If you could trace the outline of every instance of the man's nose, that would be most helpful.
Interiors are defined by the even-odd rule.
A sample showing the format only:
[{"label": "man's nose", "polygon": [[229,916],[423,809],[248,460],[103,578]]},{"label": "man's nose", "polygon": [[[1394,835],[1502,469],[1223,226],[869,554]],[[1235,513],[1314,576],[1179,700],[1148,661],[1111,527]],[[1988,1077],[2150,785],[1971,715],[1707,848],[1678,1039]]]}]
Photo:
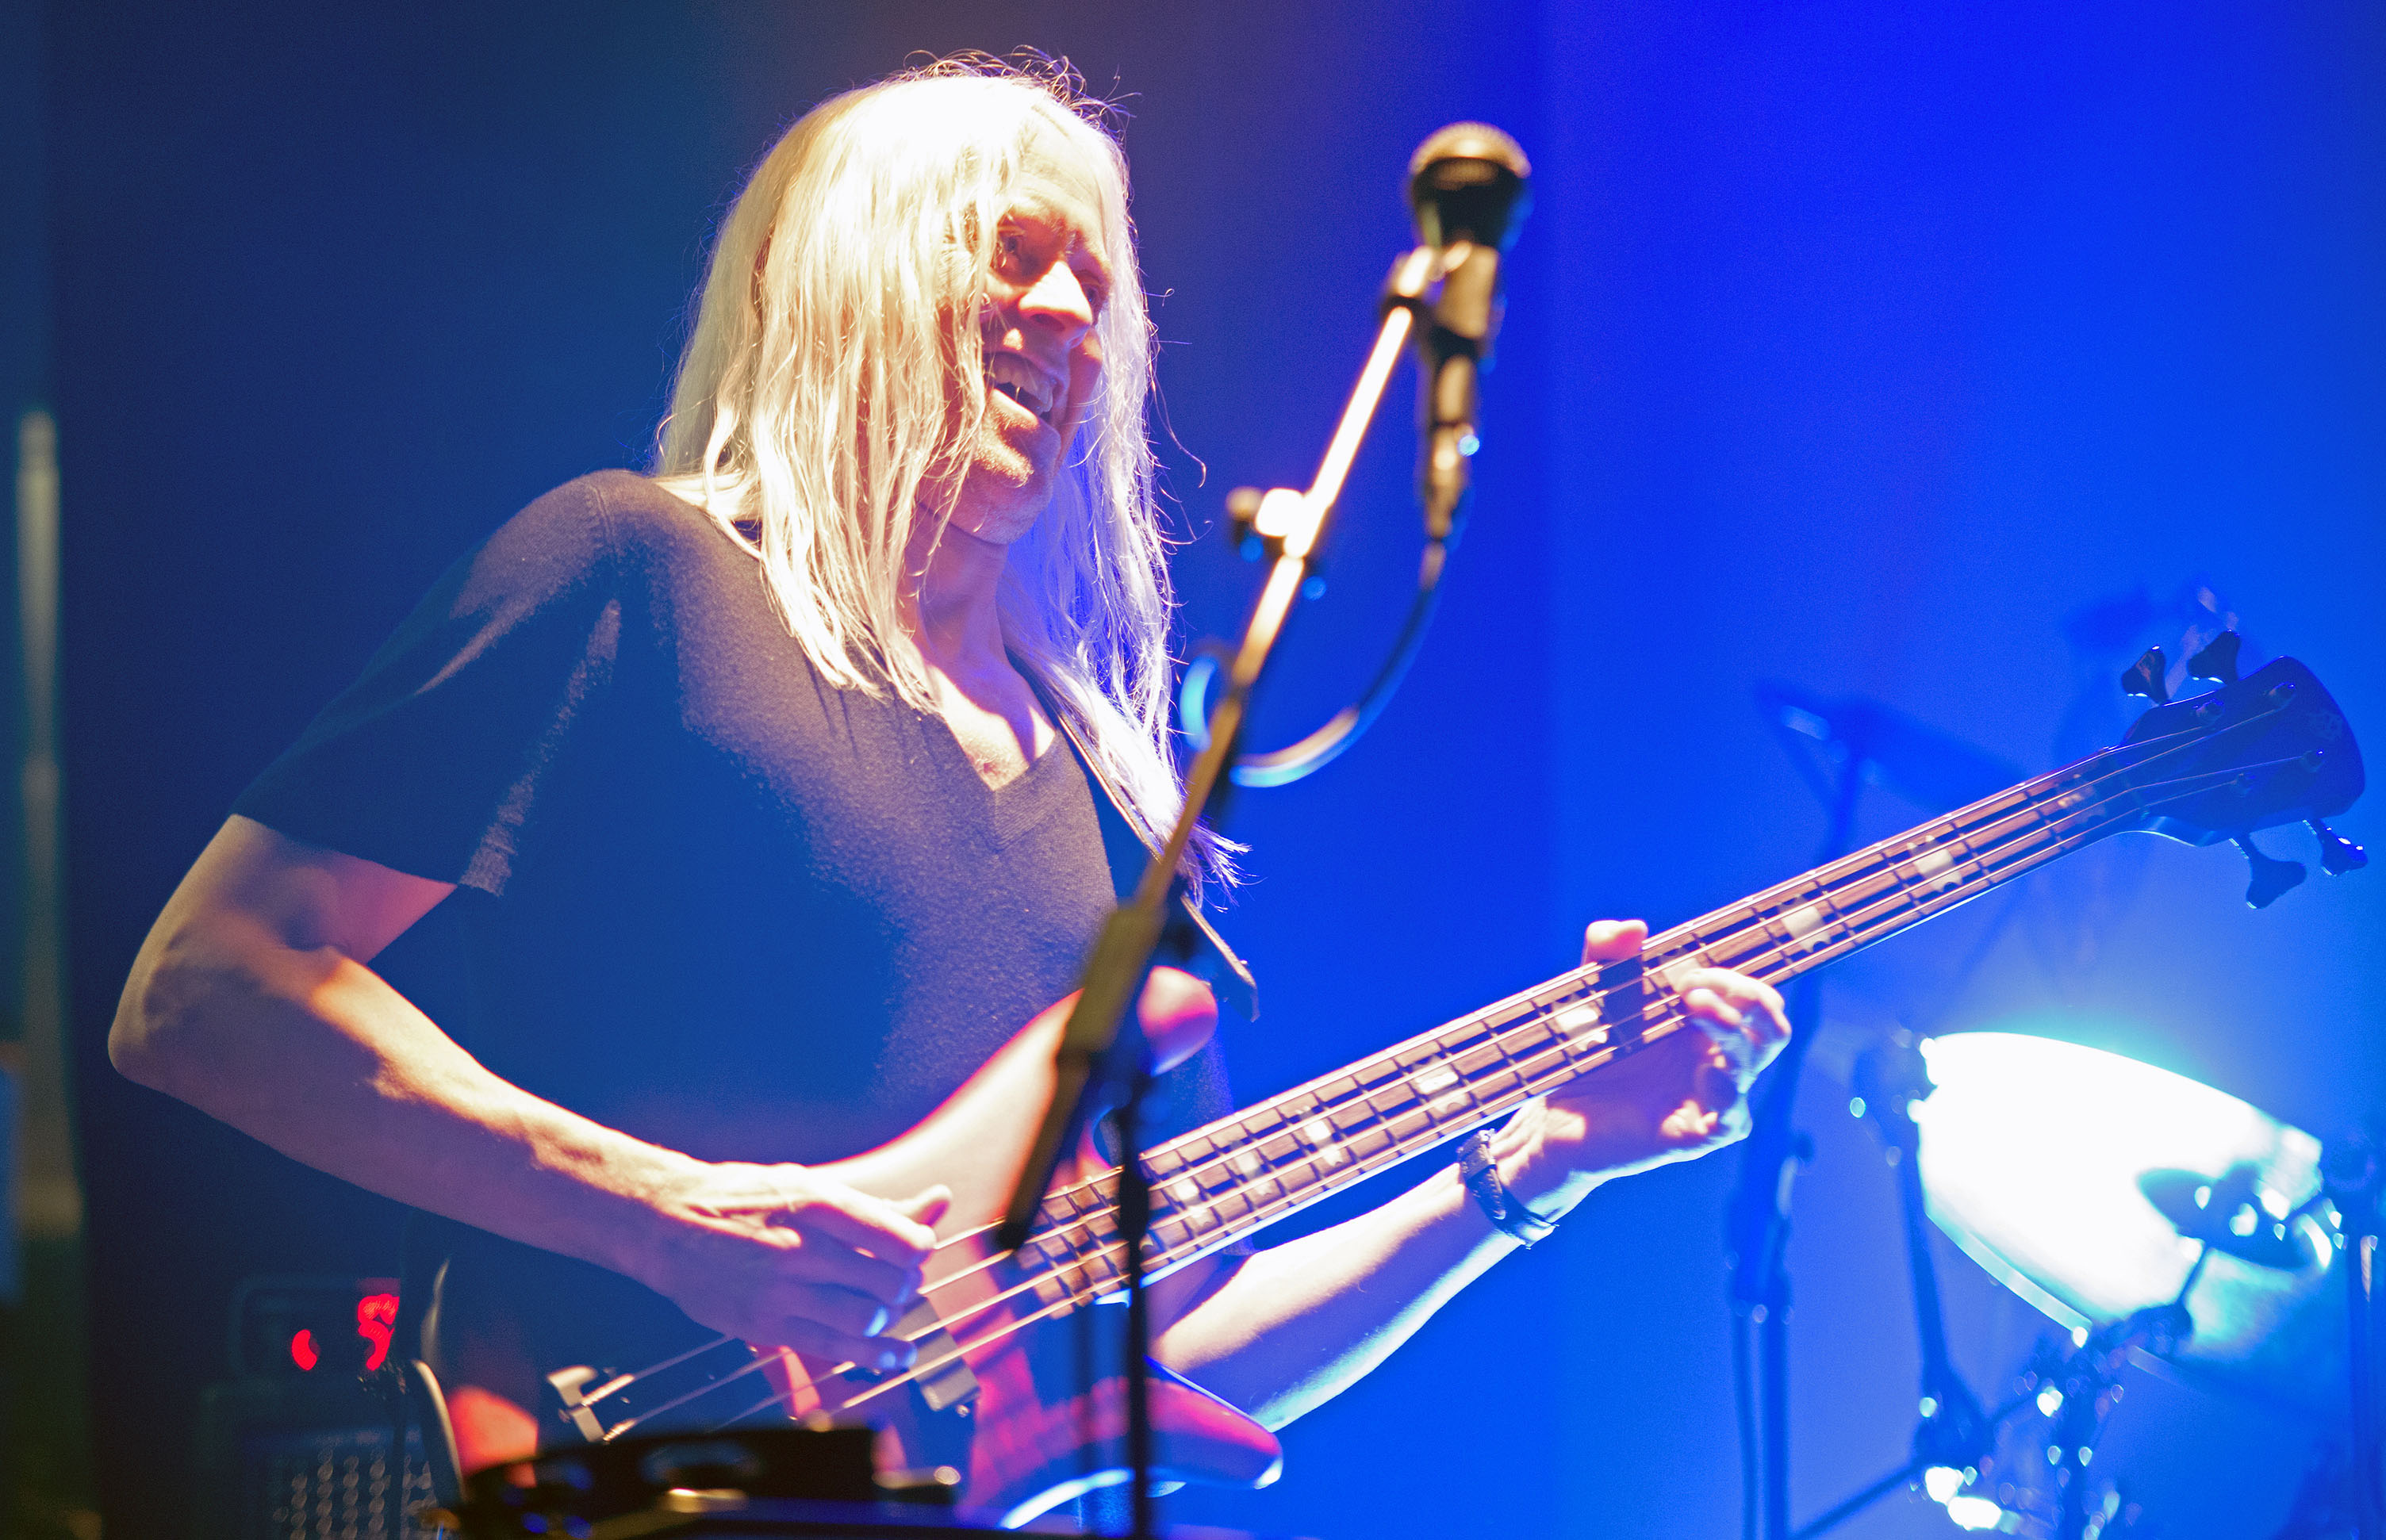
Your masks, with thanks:
[{"label": "man's nose", "polygon": [[1072,344],[1094,325],[1091,303],[1073,269],[1065,262],[1054,262],[1019,300],[1019,312],[1023,320],[1035,322],[1058,332],[1065,344]]}]

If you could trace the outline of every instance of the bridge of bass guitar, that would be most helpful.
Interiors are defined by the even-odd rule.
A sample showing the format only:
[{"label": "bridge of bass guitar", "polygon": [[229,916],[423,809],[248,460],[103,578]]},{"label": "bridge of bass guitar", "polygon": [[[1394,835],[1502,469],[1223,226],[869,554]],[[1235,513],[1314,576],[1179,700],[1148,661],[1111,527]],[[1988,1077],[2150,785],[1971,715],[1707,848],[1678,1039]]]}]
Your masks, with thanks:
[{"label": "bridge of bass guitar", "polygon": [[[1084,1492],[1126,1480],[1123,1310],[1100,1305],[1044,1316],[1051,1298],[1007,1260],[980,1255],[944,1258],[924,1298],[896,1329],[921,1347],[914,1373],[882,1376],[726,1338],[700,1336],[672,1346],[634,1376],[583,1364],[549,1373],[550,1414],[571,1436],[596,1442],[630,1434],[719,1429],[819,1416],[878,1428],[881,1469],[951,1467],[962,1472],[961,1506],[1012,1525],[1023,1522]],[[1275,1437],[1232,1406],[1154,1365],[1155,1477],[1163,1482],[1257,1487],[1275,1479],[1282,1465]]]}]

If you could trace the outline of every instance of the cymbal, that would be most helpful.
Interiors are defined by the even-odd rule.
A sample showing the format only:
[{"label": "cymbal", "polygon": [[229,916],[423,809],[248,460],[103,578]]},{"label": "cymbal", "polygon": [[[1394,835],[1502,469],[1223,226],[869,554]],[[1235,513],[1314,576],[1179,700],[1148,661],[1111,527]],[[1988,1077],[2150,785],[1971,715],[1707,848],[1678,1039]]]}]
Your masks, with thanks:
[{"label": "cymbal", "polygon": [[1978,1032],[1931,1038],[1919,1045],[1936,1089],[1912,1108],[1921,1133],[1920,1168],[1931,1219],[1983,1268],[2063,1326],[2090,1329],[2178,1297],[2183,1287],[2193,1333],[2163,1356],[2184,1378],[2266,1400],[2324,1412],[2342,1400],[2342,1304],[2334,1210],[2321,1194],[2319,1141],[2197,1081],[2108,1052],[2016,1033]]}]

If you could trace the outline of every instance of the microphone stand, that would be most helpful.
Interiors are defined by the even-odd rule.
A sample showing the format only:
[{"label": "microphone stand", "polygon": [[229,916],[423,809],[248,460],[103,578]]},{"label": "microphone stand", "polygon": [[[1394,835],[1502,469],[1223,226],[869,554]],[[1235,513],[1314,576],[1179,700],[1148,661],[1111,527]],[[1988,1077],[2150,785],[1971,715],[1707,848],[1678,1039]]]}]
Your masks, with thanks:
[{"label": "microphone stand", "polygon": [[[1791,1190],[1798,1170],[1813,1158],[1813,1140],[1794,1127],[1795,1096],[1801,1070],[1820,1029],[1820,991],[1816,977],[1809,972],[1795,984],[1788,1010],[1795,1029],[1754,1108],[1736,1189],[1727,1214],[1727,1243],[1732,1269],[1730,1296],[1735,1315],[1735,1360],[1746,1379],[1747,1334],[1753,1324],[1759,1338],[1762,1512],[1764,1540],[1791,1540],[1788,1488],[1789,1417],[1787,1320],[1791,1296],[1785,1258]],[[1823,865],[1847,853],[1870,751],[1865,735],[1850,733],[1833,787],[1828,828],[1819,858]],[[1750,1526],[1744,1496],[1743,1530]]]},{"label": "microphone stand", "polygon": [[1174,928],[1174,955],[1190,952],[1181,928],[1168,920],[1186,851],[1202,817],[1220,799],[1254,687],[1312,571],[1314,550],[1388,381],[1421,316],[1429,285],[1474,253],[1472,243],[1455,240],[1444,247],[1418,246],[1398,260],[1387,283],[1380,330],[1308,491],[1238,489],[1228,500],[1237,521],[1272,557],[1269,571],[1227,671],[1227,686],[1212,717],[1209,742],[1187,770],[1184,806],[1167,839],[1152,857],[1130,898],[1111,913],[1097,938],[1056,1055],[1056,1090],[996,1237],[998,1248],[1014,1252],[1028,1240],[1061,1155],[1080,1137],[1104,1097],[1119,1093],[1119,1222],[1128,1303],[1127,1413],[1134,1534],[1141,1540],[1154,1534],[1149,1474],[1153,1454],[1149,1399],[1149,1325],[1143,1288],[1144,1248],[1150,1221],[1150,1193],[1138,1143],[1136,1108],[1149,1076],[1149,1053],[1138,1030],[1121,1033],[1155,957]]}]

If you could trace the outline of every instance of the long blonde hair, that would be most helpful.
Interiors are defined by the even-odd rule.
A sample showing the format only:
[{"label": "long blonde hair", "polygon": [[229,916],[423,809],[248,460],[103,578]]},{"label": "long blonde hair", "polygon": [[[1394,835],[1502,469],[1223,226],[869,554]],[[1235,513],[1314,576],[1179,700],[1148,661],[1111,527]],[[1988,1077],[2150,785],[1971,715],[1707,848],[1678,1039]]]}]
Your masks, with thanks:
[{"label": "long blonde hair", "polygon": [[[911,553],[943,534],[985,405],[982,392],[963,390],[955,414],[948,382],[983,375],[982,308],[1006,192],[1031,141],[1049,135],[1080,163],[1098,190],[1101,241],[1119,278],[1096,326],[1105,367],[1050,505],[1009,552],[997,606],[1004,639],[1066,717],[1147,841],[1156,844],[1176,818],[1183,794],[1168,740],[1170,587],[1145,419],[1154,345],[1136,263],[1123,153],[1064,63],[1018,68],[967,56],[929,65],[827,100],[797,121],[758,167],[720,230],[660,440],[657,473],[754,553],[775,607],[814,667],[831,683],[936,710],[931,682],[899,620]],[[1187,879],[1233,881],[1228,844],[1203,833],[1187,857]]]}]

